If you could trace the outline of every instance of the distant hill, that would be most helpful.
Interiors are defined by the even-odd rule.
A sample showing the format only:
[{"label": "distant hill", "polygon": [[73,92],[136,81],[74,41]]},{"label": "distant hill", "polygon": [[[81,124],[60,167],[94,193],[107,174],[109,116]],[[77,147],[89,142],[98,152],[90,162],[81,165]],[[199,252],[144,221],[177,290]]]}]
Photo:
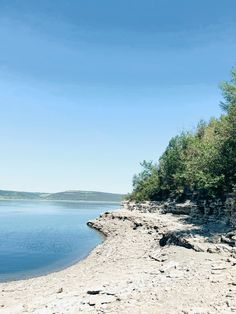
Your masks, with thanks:
[{"label": "distant hill", "polygon": [[120,194],[109,193],[92,191],[64,191],[66,192],[62,192],[50,194],[46,197],[46,199],[51,200],[66,200],[85,201],[102,201],[121,202],[124,197],[124,195]]},{"label": "distant hill", "polygon": [[43,195],[45,194],[43,193],[39,193],[27,192],[9,191],[4,190],[0,190],[0,199],[32,199],[32,200],[36,199],[40,199],[42,194]]},{"label": "distant hill", "polygon": [[26,192],[10,191],[0,190],[0,200],[12,200],[16,199],[25,200],[55,200],[78,201],[88,201],[111,202],[121,202],[125,195],[121,194],[110,193],[93,191],[69,191],[54,193],[46,193],[30,192]]}]

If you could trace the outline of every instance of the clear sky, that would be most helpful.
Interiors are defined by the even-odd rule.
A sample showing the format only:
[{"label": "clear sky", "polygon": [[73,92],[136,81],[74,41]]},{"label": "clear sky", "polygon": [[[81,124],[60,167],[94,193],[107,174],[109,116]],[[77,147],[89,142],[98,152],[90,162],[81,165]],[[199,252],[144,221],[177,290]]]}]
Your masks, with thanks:
[{"label": "clear sky", "polygon": [[73,189],[94,190],[125,193],[131,190],[132,175],[140,170],[139,162],[143,160],[157,160],[172,136],[184,129],[192,129],[200,119],[207,119],[220,114],[219,103],[221,96],[218,86],[221,80],[228,79],[231,68],[236,65],[236,0],[206,0],[191,1],[161,0],[103,0],[97,1],[67,0],[0,0],[0,124],[1,162],[0,189],[52,192]]}]

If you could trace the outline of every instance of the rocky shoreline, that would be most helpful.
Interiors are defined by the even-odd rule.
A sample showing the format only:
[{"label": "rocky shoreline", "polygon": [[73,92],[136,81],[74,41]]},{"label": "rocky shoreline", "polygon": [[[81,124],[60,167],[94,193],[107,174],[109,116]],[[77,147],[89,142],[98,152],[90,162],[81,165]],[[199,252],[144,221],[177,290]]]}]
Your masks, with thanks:
[{"label": "rocky shoreline", "polygon": [[205,222],[211,220],[217,220],[236,228],[236,193],[231,193],[226,196],[224,200],[220,199],[196,200],[194,201],[190,199],[184,202],[180,203],[174,200],[164,201],[146,201],[142,202],[128,201],[123,201],[123,207],[131,211],[135,210],[144,213],[162,213],[185,214],[197,219],[205,220]]},{"label": "rocky shoreline", "polygon": [[236,312],[236,249],[235,245],[236,235],[236,230],[223,222],[211,220],[204,222],[192,218],[188,215],[158,212],[152,213],[124,209],[105,213],[95,220],[89,222],[88,225],[100,231],[106,236],[106,240],[92,251],[86,259],[62,271],[44,276],[27,280],[5,283],[0,283],[0,314],[22,313],[69,314],[84,313],[133,313],[194,314],[220,313],[224,314]]}]

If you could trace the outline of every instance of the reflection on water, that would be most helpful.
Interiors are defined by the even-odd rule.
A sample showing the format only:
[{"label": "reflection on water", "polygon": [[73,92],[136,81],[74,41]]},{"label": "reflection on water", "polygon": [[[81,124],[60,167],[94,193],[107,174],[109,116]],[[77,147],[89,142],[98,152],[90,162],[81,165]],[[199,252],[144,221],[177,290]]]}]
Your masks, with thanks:
[{"label": "reflection on water", "polygon": [[87,227],[86,223],[89,219],[93,219],[103,212],[111,209],[118,208],[119,204],[81,202],[43,201],[0,201],[0,281],[19,279],[49,273],[47,272],[58,270],[70,265],[86,256],[92,248],[102,241],[102,236],[94,230]]}]

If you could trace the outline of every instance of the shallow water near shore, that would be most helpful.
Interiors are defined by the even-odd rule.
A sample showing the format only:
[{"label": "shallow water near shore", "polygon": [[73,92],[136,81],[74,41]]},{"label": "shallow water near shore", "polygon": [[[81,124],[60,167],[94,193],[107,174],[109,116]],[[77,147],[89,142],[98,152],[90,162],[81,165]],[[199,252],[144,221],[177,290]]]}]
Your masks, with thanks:
[{"label": "shallow water near shore", "polygon": [[119,208],[120,204],[110,203],[81,202],[45,201],[0,201],[0,281],[17,280],[46,274],[50,272],[60,270],[71,265],[87,256],[92,249],[98,244],[102,242],[103,236],[87,226],[86,222],[91,219],[95,218],[103,212],[112,209]]}]

